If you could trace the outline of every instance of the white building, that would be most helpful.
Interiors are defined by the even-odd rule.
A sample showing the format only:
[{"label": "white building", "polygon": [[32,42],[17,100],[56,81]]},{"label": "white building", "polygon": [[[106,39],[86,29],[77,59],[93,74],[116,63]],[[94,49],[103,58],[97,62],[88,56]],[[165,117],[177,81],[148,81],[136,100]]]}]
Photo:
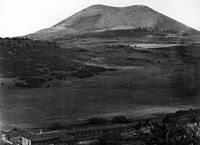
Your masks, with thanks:
[{"label": "white building", "polygon": [[27,137],[22,137],[22,145],[45,145],[43,144],[48,145],[55,145],[53,144],[58,143],[62,141],[62,133],[60,132],[54,131],[56,132],[48,132],[44,133],[40,132],[39,134],[35,134]]}]

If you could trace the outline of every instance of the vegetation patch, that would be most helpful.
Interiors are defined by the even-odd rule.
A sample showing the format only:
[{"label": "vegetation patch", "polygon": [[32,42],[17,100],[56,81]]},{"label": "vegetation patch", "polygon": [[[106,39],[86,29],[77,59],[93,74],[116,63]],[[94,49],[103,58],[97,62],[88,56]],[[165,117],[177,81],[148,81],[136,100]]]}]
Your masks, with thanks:
[{"label": "vegetation patch", "polygon": [[100,118],[95,117],[87,119],[87,122],[90,124],[104,124],[108,122],[105,118]]},{"label": "vegetation patch", "polygon": [[104,72],[110,70],[103,67],[92,66],[86,65],[86,66],[76,72],[72,74],[72,76],[80,78],[80,79],[83,78],[91,77],[98,74],[102,72]]}]

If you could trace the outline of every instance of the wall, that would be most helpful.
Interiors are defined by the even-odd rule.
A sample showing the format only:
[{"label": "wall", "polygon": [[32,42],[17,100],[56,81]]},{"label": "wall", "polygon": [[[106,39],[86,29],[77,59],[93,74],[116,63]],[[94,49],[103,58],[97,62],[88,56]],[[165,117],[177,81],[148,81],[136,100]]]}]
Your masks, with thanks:
[{"label": "wall", "polygon": [[31,145],[31,141],[30,140],[23,137],[22,138],[22,145]]}]

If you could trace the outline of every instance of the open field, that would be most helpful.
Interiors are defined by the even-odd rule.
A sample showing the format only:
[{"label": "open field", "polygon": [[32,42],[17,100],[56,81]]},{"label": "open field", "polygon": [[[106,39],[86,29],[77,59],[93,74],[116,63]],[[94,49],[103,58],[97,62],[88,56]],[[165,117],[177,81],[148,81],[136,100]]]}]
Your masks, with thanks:
[{"label": "open field", "polygon": [[176,46],[174,47],[178,46],[182,46],[179,44],[152,44],[154,43],[147,44],[143,43],[145,44],[135,44],[129,45],[137,49],[142,49],[157,48],[164,48],[171,47]]},{"label": "open field", "polygon": [[[102,71],[98,73],[91,73],[95,75],[77,77],[76,75],[72,76],[67,76],[65,82],[59,86],[50,88],[41,88],[19,89],[21,88],[5,89],[1,88],[0,102],[0,126],[8,125],[27,127],[39,125],[46,122],[67,122],[85,119],[94,116],[102,116],[109,117],[119,115],[124,115],[133,117],[148,117],[152,114],[174,112],[181,109],[194,108],[200,107],[199,86],[199,63],[200,47],[198,38],[176,38],[154,37],[151,36],[143,38],[115,38],[107,40],[105,39],[89,38],[65,40],[61,40],[57,41],[63,49],[67,49],[68,52],[72,54],[75,59],[74,62],[82,63],[99,67],[113,69],[110,71]],[[154,44],[162,44],[169,47],[159,47],[151,49],[153,47],[143,50],[135,49],[128,45],[137,44],[145,44],[143,43]],[[87,69],[80,71],[87,74],[95,70],[91,69]]]},{"label": "open field", "polygon": [[1,123],[4,125],[13,125],[20,126],[26,125],[37,125],[41,123],[50,122],[56,122],[80,120],[85,119],[89,117],[96,116],[103,116],[110,117],[118,115],[124,115],[133,117],[141,117],[148,116],[153,113],[154,114],[161,113],[174,112],[180,109],[185,109],[189,108],[198,107],[200,101],[198,97],[188,98],[181,98],[173,96],[173,90],[160,89],[146,90],[118,89],[100,86],[102,88],[98,88],[94,86],[90,89],[83,87],[79,88],[75,87],[62,88],[40,89],[29,89],[23,90],[19,89],[11,90],[10,89],[4,90],[0,90],[5,94],[1,98]]}]

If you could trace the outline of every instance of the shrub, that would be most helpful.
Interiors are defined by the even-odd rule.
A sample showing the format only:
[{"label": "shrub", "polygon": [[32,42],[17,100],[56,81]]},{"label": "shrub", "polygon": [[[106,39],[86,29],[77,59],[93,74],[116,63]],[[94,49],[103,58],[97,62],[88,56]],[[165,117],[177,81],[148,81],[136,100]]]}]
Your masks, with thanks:
[{"label": "shrub", "polygon": [[124,116],[118,116],[114,117],[111,121],[114,123],[129,123],[130,121],[131,120]]},{"label": "shrub", "polygon": [[103,124],[107,123],[107,120],[103,118],[99,118],[96,117],[92,118],[87,119],[87,122],[90,124]]},{"label": "shrub", "polygon": [[137,130],[138,130],[142,129],[140,128],[143,127],[142,123],[140,122],[139,122],[133,127]]},{"label": "shrub", "polygon": [[199,123],[200,121],[200,119],[197,114],[193,113],[193,115],[191,117],[190,122],[193,123]]},{"label": "shrub", "polygon": [[147,143],[145,144],[152,145],[156,145],[154,144],[161,145],[198,145],[200,140],[196,135],[194,131],[190,129],[183,125],[173,124],[175,125],[169,126],[171,125],[164,123],[166,122],[160,121],[162,122],[154,122],[152,125],[151,132],[151,136],[145,137],[143,137],[143,141]]}]

